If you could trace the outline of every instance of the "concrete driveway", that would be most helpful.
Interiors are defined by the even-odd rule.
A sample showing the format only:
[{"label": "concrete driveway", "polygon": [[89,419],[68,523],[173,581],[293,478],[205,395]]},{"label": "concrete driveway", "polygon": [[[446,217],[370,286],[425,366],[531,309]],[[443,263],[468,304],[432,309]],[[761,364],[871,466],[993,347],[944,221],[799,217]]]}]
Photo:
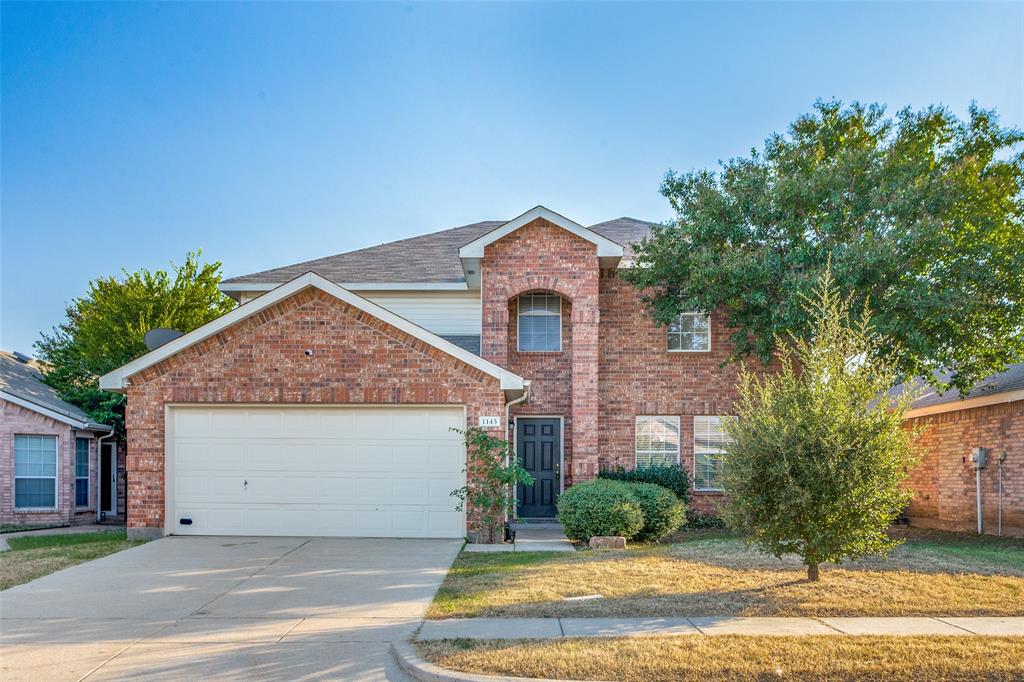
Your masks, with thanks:
[{"label": "concrete driveway", "polygon": [[388,656],[388,641],[410,637],[459,549],[460,541],[383,539],[170,537],[64,570],[0,593],[0,680],[162,679],[403,680]]}]

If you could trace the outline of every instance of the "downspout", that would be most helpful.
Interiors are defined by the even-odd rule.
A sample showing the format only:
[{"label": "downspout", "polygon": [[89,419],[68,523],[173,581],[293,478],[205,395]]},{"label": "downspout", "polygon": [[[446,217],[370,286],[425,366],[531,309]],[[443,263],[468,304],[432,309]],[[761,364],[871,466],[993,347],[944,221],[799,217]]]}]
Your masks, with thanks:
[{"label": "downspout", "polygon": [[[97,483],[99,483],[102,472],[102,454],[103,440],[116,436],[116,430],[112,429],[110,433],[97,439]],[[97,485],[96,496],[96,513],[97,523],[101,520],[102,511],[101,506],[99,485]],[[117,463],[116,446],[112,458],[111,465],[116,477]],[[115,484],[115,489],[111,493],[116,504],[117,491]],[[109,485],[109,481],[105,483]]]},{"label": "downspout", "polygon": [[[506,436],[508,439],[511,426],[510,415],[511,407],[524,402],[528,399],[531,385],[529,381],[524,381],[524,390],[521,396],[511,401],[506,402],[505,407],[505,422]],[[509,452],[506,452],[505,462],[506,468],[510,463]],[[507,511],[506,510],[505,519],[506,524],[510,521]],[[514,431],[512,431],[512,439],[514,443]]]}]

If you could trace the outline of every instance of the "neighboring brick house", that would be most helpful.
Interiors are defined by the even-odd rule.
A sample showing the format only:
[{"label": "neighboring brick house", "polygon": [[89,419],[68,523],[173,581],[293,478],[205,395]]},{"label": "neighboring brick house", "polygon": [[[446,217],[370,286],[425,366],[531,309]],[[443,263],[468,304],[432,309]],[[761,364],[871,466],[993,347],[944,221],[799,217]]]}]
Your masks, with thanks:
[{"label": "neighboring brick house", "polygon": [[538,482],[517,492],[521,516],[553,517],[555,497],[568,485],[595,477],[601,467],[678,461],[695,476],[694,506],[710,509],[720,497],[716,454],[724,441],[718,418],[730,414],[737,368],[723,363],[728,353],[723,319],[694,312],[667,328],[654,323],[635,289],[616,274],[630,263],[630,246],[648,234],[652,223],[622,217],[587,228],[540,206],[513,220],[484,222],[223,281],[221,288],[242,306],[101,378],[102,387],[127,393],[129,529],[132,534],[279,534],[457,537],[465,532],[465,517],[455,512],[450,491],[462,484],[465,449],[453,427],[481,426],[510,441]]},{"label": "neighboring brick house", "polygon": [[[908,484],[916,494],[907,512],[912,525],[948,530],[977,532],[978,526],[978,502],[977,487],[980,472],[981,496],[980,501],[982,533],[1024,536],[1024,362],[1012,366],[1006,371],[982,381],[966,397],[953,390],[941,395],[916,381],[912,384],[923,392],[908,413],[908,424],[922,428],[920,442],[923,459],[911,473]],[[971,458],[975,448],[985,448],[986,465],[977,472]]]},{"label": "neighboring brick house", "polygon": [[124,456],[118,454],[111,427],[94,422],[78,408],[61,400],[52,388],[42,383],[39,371],[26,356],[0,351],[0,508],[0,523],[15,525],[66,525],[123,520],[125,515],[124,488]]}]

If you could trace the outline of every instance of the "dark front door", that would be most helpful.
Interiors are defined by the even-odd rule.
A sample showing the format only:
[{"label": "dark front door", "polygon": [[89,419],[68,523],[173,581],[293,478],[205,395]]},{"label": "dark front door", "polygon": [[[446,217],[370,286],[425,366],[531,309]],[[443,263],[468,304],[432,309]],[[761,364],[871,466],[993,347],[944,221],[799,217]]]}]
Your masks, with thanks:
[{"label": "dark front door", "polygon": [[114,476],[114,459],[111,445],[104,443],[101,454],[100,461],[99,483],[100,501],[100,511],[113,514],[116,513],[112,505],[114,492],[113,488],[115,479]]},{"label": "dark front door", "polygon": [[519,485],[517,490],[518,512],[519,517],[535,518],[553,517],[557,514],[555,504],[560,485],[561,445],[560,420],[553,418],[529,418],[521,417],[516,419],[517,437],[517,454],[524,467],[536,479],[532,486]]}]

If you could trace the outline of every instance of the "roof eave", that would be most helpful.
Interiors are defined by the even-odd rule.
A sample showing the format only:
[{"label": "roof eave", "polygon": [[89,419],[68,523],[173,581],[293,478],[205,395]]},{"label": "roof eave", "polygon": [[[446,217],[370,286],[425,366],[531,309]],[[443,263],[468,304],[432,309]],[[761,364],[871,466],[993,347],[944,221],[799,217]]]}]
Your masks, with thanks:
[{"label": "roof eave", "polygon": [[76,417],[9,392],[0,390],[0,398],[53,419],[82,430],[112,432],[113,428],[107,425]]},{"label": "roof eave", "polygon": [[1024,400],[1024,389],[999,392],[984,396],[971,397],[910,409],[905,413],[904,418],[909,419],[948,412],[964,410]]}]

